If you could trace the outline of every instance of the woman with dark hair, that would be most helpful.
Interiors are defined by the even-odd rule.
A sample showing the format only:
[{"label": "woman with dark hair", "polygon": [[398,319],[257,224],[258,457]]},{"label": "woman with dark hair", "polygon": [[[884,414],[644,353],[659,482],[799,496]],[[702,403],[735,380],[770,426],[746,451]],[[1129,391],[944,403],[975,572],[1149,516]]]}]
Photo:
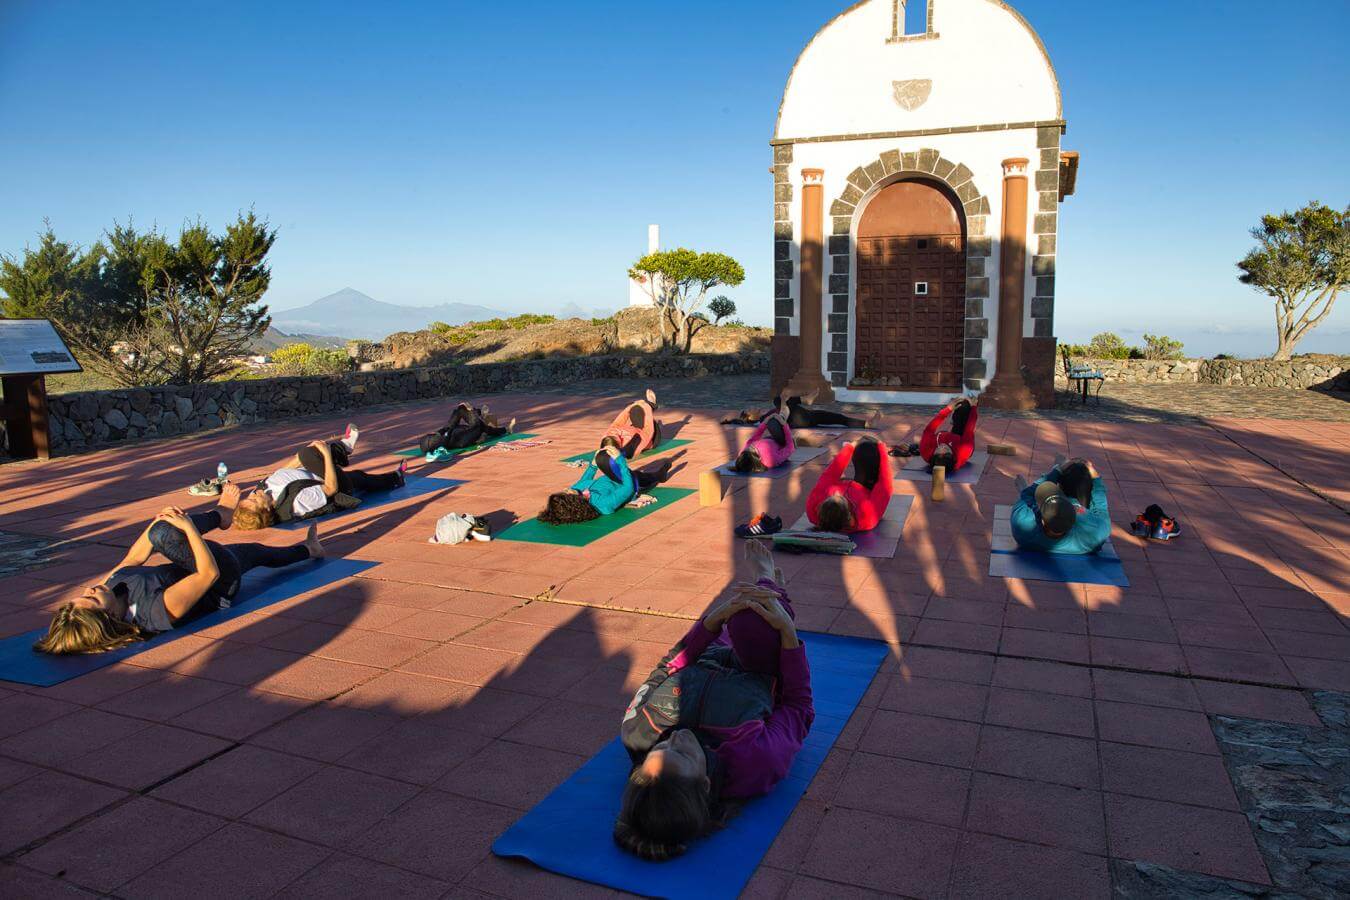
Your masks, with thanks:
[{"label": "woman with dark hair", "polygon": [[[229,528],[231,514],[240,499],[238,486],[225,483],[217,511],[188,515],[173,506],[162,511],[102,582],[89,586],[80,598],[59,608],[46,635],[33,646],[37,651],[55,655],[105,652],[129,645],[207,613],[230,606],[245,573],[256,567],[281,568],[324,555],[313,525],[303,542],[282,548],[242,542],[225,546],[203,539],[202,533]],[[170,562],[165,565],[145,565],[156,551]]]},{"label": "woman with dark hair", "polygon": [[670,651],[635,694],[621,722],[621,737],[633,766],[623,794],[613,834],[618,846],[643,858],[659,862],[682,854],[690,842],[724,824],[735,804],[767,793],[786,776],[815,719],[807,653],[796,633],[792,607],[768,549],[758,541],[746,544],[746,555],[757,575],[755,584],[737,584],[735,597],[715,605]]},{"label": "woman with dark hair", "polygon": [[553,525],[575,524],[612,514],[632,500],[640,493],[664,482],[668,477],[673,461],[668,459],[638,472],[631,471],[626,459],[617,448],[611,446],[597,451],[584,473],[568,491],[551,494],[545,508],[538,516],[540,521]]},{"label": "woman with dark hair", "polygon": [[723,419],[721,424],[754,425],[776,414],[781,415],[793,429],[832,427],[867,429],[873,428],[880,417],[880,411],[876,411],[866,419],[862,419],[823,409],[816,408],[808,404],[815,401],[815,394],[805,400],[799,396],[790,396],[785,400],[776,396],[773,401],[773,408],[759,415],[751,410],[743,410],[736,416]]},{"label": "woman with dark hair", "polygon": [[[919,444],[920,457],[928,464],[930,470],[943,466],[949,476],[968,463],[974,452],[975,438],[978,416],[978,398],[957,397],[950,401],[937,412],[925,428]],[[941,433],[939,429],[950,416],[950,430]]]},{"label": "woman with dark hair", "polygon": [[732,464],[732,470],[743,473],[764,472],[788,464],[797,447],[790,427],[782,415],[775,413],[765,418],[756,428]]},{"label": "woman with dark hair", "polygon": [[394,472],[374,474],[345,468],[350,460],[350,447],[343,441],[315,441],[304,448],[270,475],[240,504],[234,515],[234,526],[240,530],[257,530],[270,527],[273,523],[316,518],[338,509],[355,506],[361,493],[396,489],[404,484],[408,463],[404,459]]},{"label": "woman with dark hair", "polygon": [[488,407],[475,408],[466,403],[459,403],[446,425],[434,432],[424,435],[419,441],[419,448],[423,454],[433,454],[437,449],[456,450],[470,448],[491,439],[511,433],[515,426],[514,418],[505,426],[501,426],[496,418],[489,415]]},{"label": "woman with dark hair", "polygon": [[[888,449],[873,437],[865,436],[842,447],[807,498],[806,512],[810,522],[820,530],[844,534],[868,531],[876,527],[884,516],[893,492],[892,477]],[[853,465],[853,479],[844,479],[844,473],[851,461]]]},{"label": "woman with dark hair", "polygon": [[631,404],[617,416],[600,442],[600,448],[615,447],[626,459],[631,460],[661,443],[661,422],[656,418],[657,399],[653,390],[647,389],[644,399]]}]

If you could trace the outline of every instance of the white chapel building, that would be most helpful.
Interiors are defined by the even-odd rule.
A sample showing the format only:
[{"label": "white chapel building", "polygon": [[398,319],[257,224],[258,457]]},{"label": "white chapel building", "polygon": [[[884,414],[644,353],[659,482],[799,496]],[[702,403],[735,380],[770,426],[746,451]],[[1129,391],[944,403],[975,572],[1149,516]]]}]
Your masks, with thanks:
[{"label": "white chapel building", "polygon": [[863,0],[840,13],[811,39],[790,71],[773,139],[775,297],[774,388],[865,402],[939,403],[960,392],[982,392],[989,405],[1018,408],[1049,402],[1055,361],[1054,304],[1059,205],[1075,186],[1079,157],[1060,148],[1065,125],[1060,87],[1047,51],[1031,24],[1003,0]]}]

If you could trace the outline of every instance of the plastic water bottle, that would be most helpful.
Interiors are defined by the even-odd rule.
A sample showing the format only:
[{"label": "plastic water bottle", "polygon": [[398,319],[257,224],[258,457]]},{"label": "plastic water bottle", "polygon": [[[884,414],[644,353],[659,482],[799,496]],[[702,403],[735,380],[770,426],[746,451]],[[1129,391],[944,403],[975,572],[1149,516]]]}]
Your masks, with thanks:
[{"label": "plastic water bottle", "polygon": [[217,471],[217,479],[220,484],[224,484],[228,475],[228,469],[225,463],[223,461],[218,464]]}]

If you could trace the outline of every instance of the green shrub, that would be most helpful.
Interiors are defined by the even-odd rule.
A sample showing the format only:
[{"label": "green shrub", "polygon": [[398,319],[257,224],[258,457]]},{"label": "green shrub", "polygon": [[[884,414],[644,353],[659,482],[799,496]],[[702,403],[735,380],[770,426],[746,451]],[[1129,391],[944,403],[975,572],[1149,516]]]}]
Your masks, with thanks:
[{"label": "green shrub", "polygon": [[1144,333],[1145,346],[1143,352],[1145,358],[1151,360],[1171,360],[1183,358],[1184,343],[1164,335],[1155,335]]},{"label": "green shrub", "polygon": [[326,375],[341,374],[350,370],[350,361],[345,352],[333,349],[317,348],[305,343],[285,345],[272,353],[272,365],[275,374],[287,376],[310,375]]}]

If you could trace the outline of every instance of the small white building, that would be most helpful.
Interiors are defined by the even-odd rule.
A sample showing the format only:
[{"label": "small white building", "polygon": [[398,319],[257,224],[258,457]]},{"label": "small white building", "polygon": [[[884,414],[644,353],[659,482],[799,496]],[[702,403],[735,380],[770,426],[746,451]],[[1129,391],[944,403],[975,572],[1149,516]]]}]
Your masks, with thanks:
[{"label": "small white building", "polygon": [[[629,278],[629,306],[649,308],[655,306],[654,297],[660,295],[653,293],[647,277],[635,279]],[[660,229],[658,224],[650,224],[648,228],[648,254],[657,253],[660,248]]]},{"label": "small white building", "polygon": [[773,140],[775,287],[774,387],[804,393],[817,388],[842,400],[938,404],[956,393],[985,391],[990,405],[1024,407],[1048,400],[1055,356],[1053,316],[1059,204],[1073,190],[1079,156],[1060,150],[1065,124],[1059,83],[1044,46],[1029,22],[1002,0],[907,0],[926,4],[927,15],[915,16],[904,0],[863,0],[840,13],[815,35],[795,61],[782,99]]}]

